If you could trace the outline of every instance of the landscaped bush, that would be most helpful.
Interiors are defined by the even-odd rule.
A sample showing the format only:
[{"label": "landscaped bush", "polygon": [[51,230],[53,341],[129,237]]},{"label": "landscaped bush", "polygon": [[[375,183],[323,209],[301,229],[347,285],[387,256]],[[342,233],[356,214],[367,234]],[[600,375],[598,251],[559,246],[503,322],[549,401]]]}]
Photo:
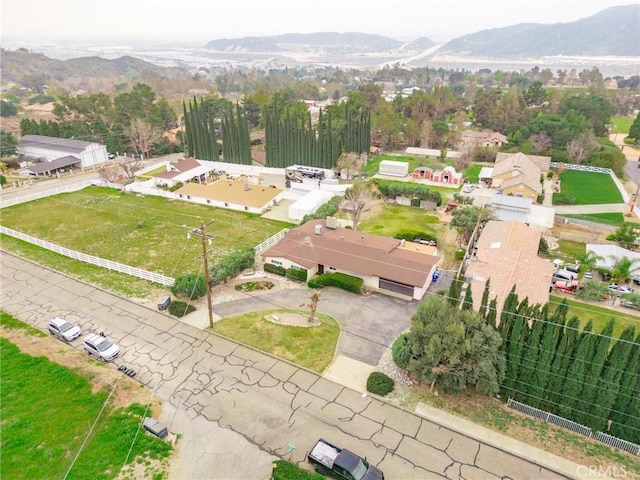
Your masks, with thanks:
[{"label": "landscaped bush", "polygon": [[278,275],[285,276],[287,270],[283,267],[278,265],[267,263],[266,263],[263,268],[265,272],[273,273]]},{"label": "landscaped bush", "polygon": [[362,292],[362,287],[364,282],[362,278],[357,277],[338,272],[334,273],[327,273],[317,276],[313,279],[314,285],[321,286],[334,286],[354,293],[361,294]]},{"label": "landscaped bush", "polygon": [[411,358],[412,352],[412,346],[407,334],[404,333],[397,337],[392,346],[392,357],[397,366],[403,369],[406,369],[408,365]]},{"label": "landscaped bush", "polygon": [[176,183],[176,184],[169,187],[169,191],[173,192],[174,191],[175,191],[185,185],[181,182]]},{"label": "landscaped bush", "polygon": [[281,460],[277,460],[273,462],[272,480],[323,480],[325,477],[317,473],[309,472],[291,463]]},{"label": "landscaped bush", "polygon": [[394,387],[394,382],[391,378],[384,374],[380,372],[372,372],[368,378],[367,383],[367,390],[371,393],[379,395],[384,396],[393,391]]},{"label": "landscaped bush", "polygon": [[456,261],[459,261],[463,260],[466,252],[462,249],[455,251],[455,257],[454,257]]},{"label": "landscaped bush", "polygon": [[193,273],[189,273],[178,276],[175,280],[174,284],[171,288],[172,293],[177,296],[181,295],[191,299],[203,297],[206,293],[206,283],[204,275],[201,275]]},{"label": "landscaped bush", "polygon": [[422,184],[408,183],[396,181],[390,181],[378,180],[376,183],[379,191],[383,196],[393,199],[398,196],[409,198],[416,198],[422,200],[427,200],[435,202],[439,207],[442,202],[442,198],[439,192],[431,190],[426,186]]},{"label": "landscaped bush", "polygon": [[308,274],[307,270],[302,269],[298,269],[290,268],[286,270],[286,277],[290,279],[295,280],[301,281],[303,282],[307,280],[307,274]]},{"label": "landscaped bush", "polygon": [[196,310],[194,306],[188,303],[183,302],[179,301],[174,301],[169,305],[168,309],[169,313],[179,318],[184,316]]},{"label": "landscaped bush", "polygon": [[247,268],[253,268],[255,261],[255,252],[252,247],[244,250],[239,250],[231,253],[221,261],[217,262],[210,267],[210,279],[212,284],[219,284],[225,282]]},{"label": "landscaped bush", "polygon": [[554,193],[553,196],[553,204],[556,205],[571,205],[575,204],[576,200],[577,199],[573,196],[568,194],[560,193]]},{"label": "landscaped bush", "polygon": [[419,231],[411,230],[401,230],[395,234],[393,238],[398,239],[403,239],[409,241],[413,241],[417,238],[421,239],[435,241],[437,244],[437,238],[431,234]]}]

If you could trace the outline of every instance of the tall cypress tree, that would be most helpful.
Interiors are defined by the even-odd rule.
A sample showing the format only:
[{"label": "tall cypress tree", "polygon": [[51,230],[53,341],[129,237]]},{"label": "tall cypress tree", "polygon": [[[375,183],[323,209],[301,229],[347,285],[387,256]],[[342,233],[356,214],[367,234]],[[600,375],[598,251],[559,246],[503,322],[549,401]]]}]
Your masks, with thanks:
[{"label": "tall cypress tree", "polygon": [[473,308],[473,301],[471,289],[471,284],[469,283],[468,282],[467,286],[463,300],[462,306],[462,310],[472,310]]},{"label": "tall cypress tree", "polygon": [[461,275],[457,275],[452,281],[448,293],[448,301],[451,306],[457,307],[460,302],[460,298],[462,287],[462,283],[463,283]]},{"label": "tall cypress tree", "polygon": [[639,392],[640,388],[640,335],[639,333],[631,347],[632,350],[627,363],[623,370],[620,382],[620,388],[615,402],[609,417],[612,422],[610,430],[611,434],[635,443],[640,443],[640,396]]},{"label": "tall cypress tree", "polygon": [[602,372],[598,386],[598,390],[594,399],[593,412],[593,421],[588,425],[596,431],[606,431],[607,421],[612,413],[612,409],[619,394],[621,380],[626,367],[627,367],[632,350],[632,346],[635,334],[635,327],[629,326],[622,333],[618,341],[616,341],[610,351]]},{"label": "tall cypress tree", "polygon": [[563,329],[560,340],[553,359],[549,380],[546,391],[546,409],[557,414],[562,398],[562,390],[566,377],[568,368],[572,360],[578,341],[580,322],[579,318],[575,316],[569,320],[567,324]]},{"label": "tall cypress tree", "polygon": [[572,357],[571,362],[567,369],[558,402],[560,406],[559,410],[561,415],[571,419],[577,418],[583,413],[588,413],[580,410],[580,400],[579,396],[582,390],[587,369],[593,346],[594,336],[591,331],[593,326],[593,321],[589,320],[581,334],[579,335],[576,348]]},{"label": "tall cypress tree", "polygon": [[548,310],[544,310],[543,323],[543,331],[541,335],[540,347],[536,361],[536,368],[534,369],[531,381],[532,386],[529,392],[529,405],[536,407],[541,407],[544,399],[545,391],[550,375],[552,361],[561,338],[565,317],[562,313],[557,311],[549,320],[547,314]]},{"label": "tall cypress tree", "polygon": [[525,298],[520,305],[517,312],[513,315],[512,326],[509,332],[509,340],[505,350],[506,356],[506,373],[504,382],[505,392],[506,396],[514,398],[522,398],[518,393],[524,384],[518,377],[518,373],[520,369],[522,356],[523,352],[526,347],[525,339],[528,337],[528,324],[526,316],[518,312],[527,311],[529,299]]},{"label": "tall cypress tree", "polygon": [[496,324],[497,316],[497,299],[494,297],[489,303],[489,305],[487,311],[486,319],[487,323],[495,328],[497,328]]},{"label": "tall cypress tree", "polygon": [[531,397],[534,387],[534,382],[533,380],[535,372],[538,368],[537,361],[540,351],[541,338],[544,329],[545,323],[539,319],[532,319],[533,324],[531,329],[531,333],[527,341],[526,350],[522,356],[520,368],[517,374],[518,382],[515,383],[517,389],[520,393],[521,399],[531,406],[531,401],[535,399]]},{"label": "tall cypress tree", "polygon": [[490,277],[485,283],[485,284],[481,301],[479,309],[479,313],[486,319],[489,300],[490,284]]},{"label": "tall cypress tree", "polygon": [[593,409],[596,396],[599,392],[602,386],[600,379],[608,354],[611,342],[611,336],[614,330],[615,322],[613,318],[605,325],[600,335],[596,336],[591,340],[593,344],[589,356],[583,381],[582,390],[577,398],[574,409],[577,413],[573,420],[588,426],[597,424],[597,418],[594,414]]},{"label": "tall cypress tree", "polygon": [[505,299],[500,318],[500,322],[498,326],[498,329],[504,341],[510,337],[510,331],[514,317],[517,311],[518,303],[518,297],[515,290],[515,284]]}]

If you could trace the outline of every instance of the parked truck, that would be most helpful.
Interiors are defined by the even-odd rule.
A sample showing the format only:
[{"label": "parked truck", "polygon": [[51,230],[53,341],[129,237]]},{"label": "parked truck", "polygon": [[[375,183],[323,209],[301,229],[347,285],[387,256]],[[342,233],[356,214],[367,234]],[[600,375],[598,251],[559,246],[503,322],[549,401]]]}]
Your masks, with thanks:
[{"label": "parked truck", "polygon": [[345,449],[340,448],[322,439],[321,438],[307,454],[307,461],[314,466],[315,471],[323,475],[339,479],[352,480],[384,480],[384,476],[383,472],[374,466],[370,465],[366,460],[355,454]]}]

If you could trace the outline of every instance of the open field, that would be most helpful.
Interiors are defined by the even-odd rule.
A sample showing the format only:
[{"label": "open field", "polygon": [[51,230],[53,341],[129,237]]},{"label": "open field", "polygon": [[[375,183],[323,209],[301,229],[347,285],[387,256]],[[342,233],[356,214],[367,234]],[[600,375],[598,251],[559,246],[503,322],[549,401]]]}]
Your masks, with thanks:
[{"label": "open field", "polygon": [[169,456],[171,449],[170,444],[137,430],[147,407],[138,403],[117,405],[118,393],[109,397],[111,388],[104,380],[109,372],[93,377],[84,370],[90,368],[118,373],[88,358],[84,355],[49,338],[35,339],[28,328],[24,328],[26,342],[33,348],[34,342],[41,342],[43,347],[35,349],[41,356],[47,347],[52,347],[58,352],[67,348],[71,351],[60,357],[76,363],[73,371],[42,356],[35,357],[23,352],[4,336],[15,337],[20,322],[2,311],[1,363],[0,378],[2,385],[2,446],[0,450],[3,478],[20,479],[44,478],[95,479],[114,479],[124,464],[144,463],[150,467],[145,478],[162,478],[163,466],[156,470],[149,459],[160,460]]},{"label": "open field", "polygon": [[595,173],[576,170],[566,170],[560,174],[561,184],[561,193],[574,196],[576,205],[606,204],[623,202],[621,195],[610,176],[606,174]]},{"label": "open field", "polygon": [[359,230],[373,234],[392,237],[400,231],[405,230],[409,230],[423,232],[436,236],[443,231],[443,225],[439,223],[438,217],[431,212],[418,207],[413,207],[394,204],[389,204],[382,202],[379,210],[370,216],[363,217],[358,227]]},{"label": "open field", "polygon": [[264,219],[257,215],[177,201],[173,201],[160,197],[127,194],[107,188],[90,187],[77,192],[58,195],[3,209],[1,221],[2,225],[74,250],[162,274],[175,277],[182,273],[199,271],[200,263],[193,261],[202,254],[202,243],[196,238],[187,239],[187,234],[202,223],[215,222],[206,229],[207,233],[214,236],[213,244],[208,248],[210,261],[215,262],[233,251],[255,246],[290,224]]}]

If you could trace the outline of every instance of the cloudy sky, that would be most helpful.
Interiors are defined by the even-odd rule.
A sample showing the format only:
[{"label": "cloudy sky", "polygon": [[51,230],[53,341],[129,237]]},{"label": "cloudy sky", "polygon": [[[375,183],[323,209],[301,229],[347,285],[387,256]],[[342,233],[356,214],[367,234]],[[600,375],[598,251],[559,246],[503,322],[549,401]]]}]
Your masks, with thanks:
[{"label": "cloudy sky", "polygon": [[234,38],[246,36],[265,36],[286,33],[305,33],[327,31],[376,33],[400,40],[408,40],[425,36],[437,42],[443,42],[464,34],[526,22],[547,24],[572,21],[590,16],[610,6],[633,4],[635,0],[506,0],[500,1],[484,0],[400,0],[396,1],[364,0],[73,0],[2,0],[0,7],[2,41],[31,40],[35,41],[86,40],[101,41],[164,40],[171,43],[204,42],[220,38]]}]

